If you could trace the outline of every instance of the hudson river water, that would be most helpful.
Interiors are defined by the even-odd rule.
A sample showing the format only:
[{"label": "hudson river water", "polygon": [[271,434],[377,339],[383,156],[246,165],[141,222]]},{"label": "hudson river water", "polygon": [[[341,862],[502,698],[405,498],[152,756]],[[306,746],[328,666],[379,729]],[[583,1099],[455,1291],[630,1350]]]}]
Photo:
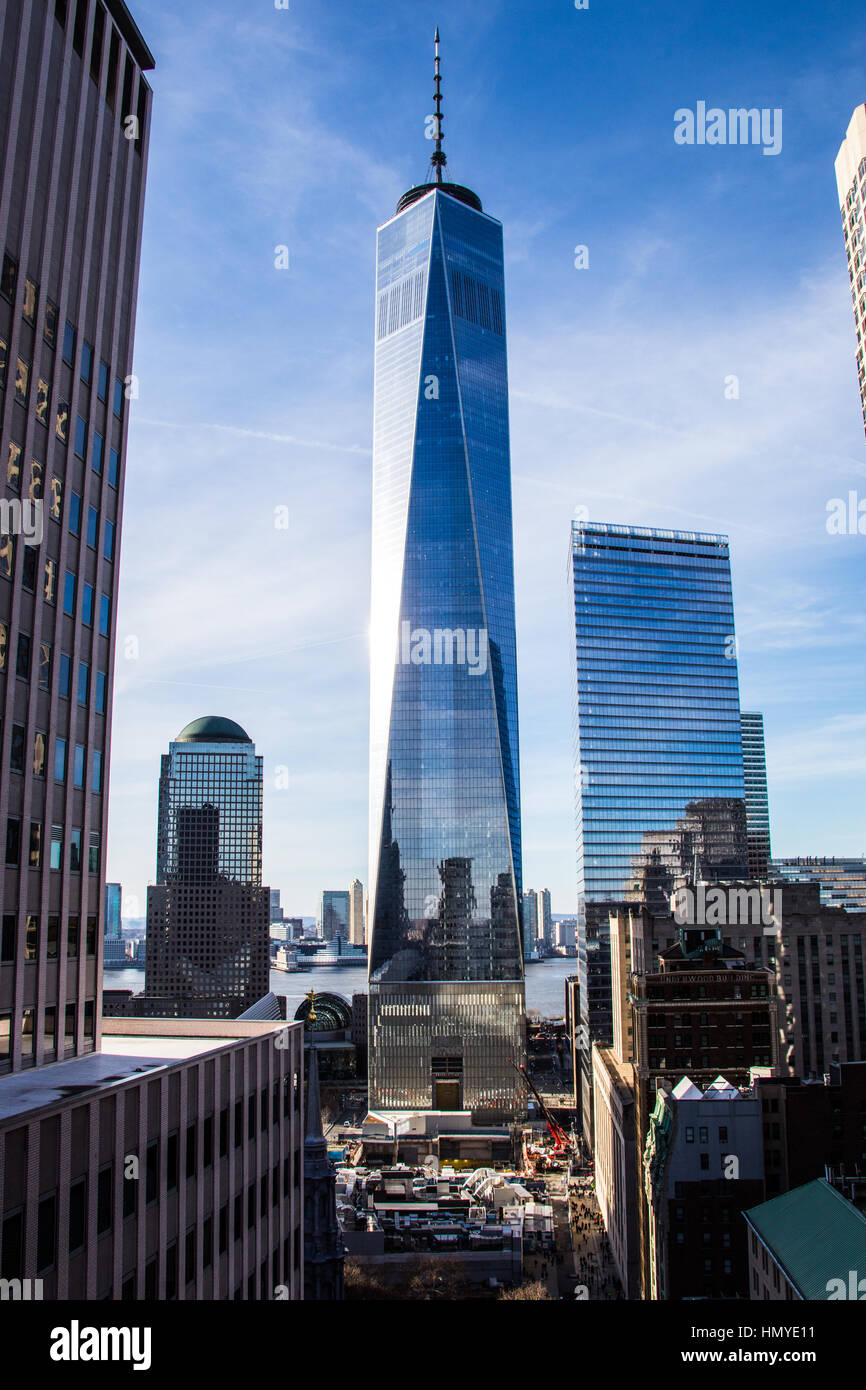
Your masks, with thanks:
[{"label": "hudson river water", "polygon": [[[270,971],[270,987],[274,993],[287,996],[289,1018],[293,1017],[298,1006],[309,991],[338,993],[350,1000],[353,993],[367,992],[366,970],[362,967],[316,968],[295,973]],[[564,1016],[565,1004],[564,981],[567,976],[577,974],[577,958],[555,958],[544,963],[530,964],[526,967],[527,1009],[547,1018],[558,1018]],[[104,972],[104,989],[132,989],[136,994],[144,990],[144,971],[136,969]]]}]

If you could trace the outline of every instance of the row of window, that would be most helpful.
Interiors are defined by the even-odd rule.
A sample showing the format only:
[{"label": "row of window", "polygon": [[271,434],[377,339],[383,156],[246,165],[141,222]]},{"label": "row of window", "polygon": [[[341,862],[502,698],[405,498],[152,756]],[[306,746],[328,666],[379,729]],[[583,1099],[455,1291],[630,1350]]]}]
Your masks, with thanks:
[{"label": "row of window", "polygon": [[[30,680],[34,650],[34,643],[31,633],[19,632],[16,643],[15,658],[15,676],[24,679]],[[39,642],[39,657],[38,684],[41,689],[50,690],[52,645],[46,642]],[[93,627],[95,592],[92,585],[84,584],[82,588],[82,621],[85,626]],[[106,637],[110,636],[110,595],[102,594],[100,599],[98,625],[99,634]],[[59,694],[67,699],[69,694],[69,676],[71,659],[67,653],[61,653],[60,686]],[[8,638],[8,625],[0,619],[0,672],[7,670]],[[70,616],[74,616],[75,591],[75,576],[67,574],[67,583],[71,609],[63,608]],[[87,696],[81,697],[81,674],[79,674],[79,702],[87,704]],[[79,673],[90,669],[82,662],[79,667]],[[68,584],[70,576],[73,583]]]},{"label": "row of window", "polygon": [[[10,439],[8,449],[6,483],[9,489],[20,494],[22,489],[22,445]],[[42,500],[44,495],[44,466],[39,460],[31,459],[27,476],[26,496],[32,500]],[[63,483],[59,477],[52,475],[47,502],[49,515],[59,522],[61,518]],[[95,437],[90,466],[101,476],[104,447],[104,438],[97,433]],[[110,449],[108,479],[110,486],[116,489],[119,475],[119,456],[116,450]],[[72,493],[70,497],[78,497],[78,511],[80,517],[81,499],[78,494]],[[86,421],[82,423],[86,433]],[[75,534],[80,534],[76,527]]]},{"label": "row of window", "polygon": [[[136,113],[132,112],[132,95],[135,67],[131,54],[127,53],[118,116],[125,128],[131,116],[135,115],[134,148],[140,154],[145,125],[147,85],[139,73]],[[55,0],[55,19],[65,30],[70,10],[74,7],[75,11],[72,32],[73,51],[83,59],[89,0]],[[104,89],[101,93],[108,107],[113,111],[117,110],[120,43],[119,30],[109,22],[106,29],[110,36]],[[95,11],[90,56],[90,78],[99,87],[107,19],[106,10],[102,4],[97,4]]]},{"label": "row of window", "polygon": [[[2,918],[2,928],[0,932],[0,964],[13,963],[17,957],[17,918],[15,913],[5,913]],[[24,961],[37,961],[39,952],[40,928],[38,915],[28,914],[25,919]],[[60,916],[51,914],[47,919],[46,944],[46,959],[58,959],[61,935]],[[78,915],[72,915],[67,918],[66,935],[66,958],[77,958],[79,953],[80,919]],[[84,945],[86,956],[95,956],[97,945],[97,916],[87,917]]]},{"label": "row of window", "polygon": [[[65,1026],[62,1041],[57,1038],[57,1007],[53,1005],[45,1007],[43,1037],[44,1051],[64,1053],[75,1049],[77,1029],[77,1005],[72,1003],[65,1006]],[[23,1010],[21,1016],[21,1036],[22,1056],[34,1056],[36,1009],[29,1007]],[[9,1062],[11,1055],[13,1015],[4,1010],[0,1015],[0,1063]],[[94,1041],[94,1000],[87,1000],[84,1005],[83,1036],[86,1041]],[[4,1266],[6,1252],[4,1230]]]},{"label": "row of window", "polygon": [[[14,304],[18,273],[18,263],[6,250],[0,268],[0,295]],[[37,323],[39,287],[30,277],[25,276],[22,309],[22,317],[34,327]],[[57,347],[58,331],[58,308],[50,299],[46,299],[42,324],[44,341],[53,349]],[[62,362],[74,369],[78,334],[75,326],[67,320],[64,327],[62,343]],[[93,385],[95,356],[94,347],[86,340],[82,340],[79,370],[81,380],[88,386]],[[96,373],[97,399],[107,404],[110,376],[110,368],[108,363],[100,359]],[[112,394],[112,409],[115,417],[123,418],[124,383],[120,378],[115,377]],[[16,376],[21,373],[23,398],[21,403],[26,404],[27,390],[31,364],[19,357],[17,361]],[[3,355],[0,385],[4,385],[7,344],[2,342]],[[16,381],[16,396],[19,389]]]},{"label": "row of window", "polygon": [[[8,817],[6,826],[5,865],[12,867],[21,867],[23,825],[19,817]],[[27,849],[27,867],[42,868],[43,844],[43,823],[30,820],[30,831]],[[70,872],[82,873],[82,828],[70,827],[67,838],[67,853]],[[61,871],[63,867],[64,835],[64,825],[52,824],[49,848],[49,866],[51,870]],[[87,851],[87,872],[96,875],[100,868],[100,841],[99,830],[90,830]]]}]

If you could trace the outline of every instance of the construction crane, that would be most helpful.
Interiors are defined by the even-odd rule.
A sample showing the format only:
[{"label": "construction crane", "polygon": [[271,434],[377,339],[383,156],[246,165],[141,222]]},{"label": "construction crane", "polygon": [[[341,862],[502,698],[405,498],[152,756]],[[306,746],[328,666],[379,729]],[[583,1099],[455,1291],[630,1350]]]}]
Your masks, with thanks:
[{"label": "construction crane", "polygon": [[562,1127],[549,1110],[531,1079],[524,1065],[517,1065],[512,1059],[512,1064],[532,1094],[554,1143],[554,1155],[558,1156],[572,1153],[572,1142]]}]

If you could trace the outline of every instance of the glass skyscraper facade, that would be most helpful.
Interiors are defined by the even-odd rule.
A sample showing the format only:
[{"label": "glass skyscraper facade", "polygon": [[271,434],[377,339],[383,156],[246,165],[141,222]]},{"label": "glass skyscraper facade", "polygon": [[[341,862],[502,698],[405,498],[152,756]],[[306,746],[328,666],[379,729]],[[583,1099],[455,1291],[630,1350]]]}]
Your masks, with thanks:
[{"label": "glass skyscraper facade", "polygon": [[612,1025],[609,908],[612,903],[646,901],[652,910],[662,910],[677,875],[696,873],[703,879],[747,876],[746,822],[737,658],[728,541],[722,536],[585,522],[572,523],[569,569],[575,619],[574,720],[579,912],[578,949],[581,1007],[589,1038],[610,1040]]},{"label": "glass skyscraper facade", "polygon": [[771,852],[766,759],[763,715],[759,712],[743,712],[741,716],[749,873],[751,878],[763,878],[767,876]]},{"label": "glass skyscraper facade", "polygon": [[523,1051],[524,991],[519,913],[521,867],[516,664],[502,229],[470,190],[442,182],[411,189],[378,234],[375,379],[371,673],[369,1053],[371,1107],[515,1112],[522,1088],[513,1066]]},{"label": "glass skyscraper facade", "polygon": [[348,942],[350,935],[350,894],[348,890],[324,890],[321,895],[320,914],[320,925],[323,938],[327,941],[332,941],[339,937]]},{"label": "glass skyscraper facade", "polygon": [[231,720],[209,715],[186,726],[163,757],[160,777],[157,846],[157,882],[148,889],[147,916],[146,997],[201,1001],[202,1015],[235,1016],[268,993],[270,891],[261,885],[263,764],[246,732]]}]

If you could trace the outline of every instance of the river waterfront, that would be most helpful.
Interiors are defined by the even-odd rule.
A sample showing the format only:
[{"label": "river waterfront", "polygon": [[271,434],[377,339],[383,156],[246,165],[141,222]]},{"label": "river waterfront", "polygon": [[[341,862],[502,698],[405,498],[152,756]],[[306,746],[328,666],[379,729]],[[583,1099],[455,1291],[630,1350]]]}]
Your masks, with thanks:
[{"label": "river waterfront", "polygon": [[[338,993],[350,1000],[353,993],[367,992],[366,970],[362,967],[316,968],[293,973],[270,971],[270,987],[274,993],[286,996],[289,1018],[293,1017],[298,1006],[309,991]],[[564,982],[567,976],[577,974],[577,958],[556,958],[539,964],[529,964],[526,968],[526,987],[527,1009],[547,1018],[558,1018],[564,1015]],[[144,970],[129,969],[120,971],[105,971],[104,976],[104,989],[130,989],[139,994],[144,988]]]}]

